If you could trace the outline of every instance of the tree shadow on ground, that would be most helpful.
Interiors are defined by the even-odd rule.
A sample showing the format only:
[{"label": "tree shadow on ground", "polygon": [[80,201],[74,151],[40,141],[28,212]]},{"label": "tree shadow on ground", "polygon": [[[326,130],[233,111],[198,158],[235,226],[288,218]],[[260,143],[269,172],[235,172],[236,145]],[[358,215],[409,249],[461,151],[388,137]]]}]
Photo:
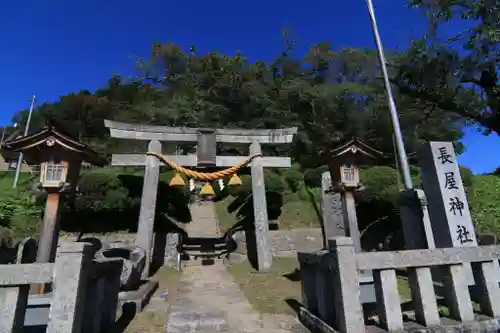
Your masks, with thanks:
[{"label": "tree shadow on ground", "polygon": [[301,281],[301,272],[299,268],[295,268],[292,272],[284,274],[283,273],[283,277],[284,277],[293,282],[297,282]]},{"label": "tree shadow on ground", "polygon": [[309,198],[309,200],[313,208],[318,220],[319,221],[322,235],[323,243],[323,247],[327,249],[327,240],[325,228],[324,224],[323,215],[320,208],[315,198],[313,193],[310,188],[306,188],[307,193]]},{"label": "tree shadow on ground", "polygon": [[357,200],[356,209],[359,227],[361,234],[361,246],[365,251],[378,250],[382,250],[391,251],[404,249],[404,240],[402,234],[402,228],[399,214],[392,202],[385,200],[372,199],[368,201],[361,200]]},{"label": "tree shadow on ground", "polygon": [[[247,249],[247,256],[250,263],[254,269],[258,269],[257,246],[256,236],[255,232],[254,215],[253,198],[252,194],[247,191],[241,191],[240,193],[234,196],[234,200],[228,205],[227,210],[229,214],[236,213],[236,223],[226,232],[232,235],[239,231],[245,231],[245,236]],[[266,191],[266,202],[267,206],[268,220],[277,220],[282,213],[283,201],[283,197],[281,193],[273,191]]]}]

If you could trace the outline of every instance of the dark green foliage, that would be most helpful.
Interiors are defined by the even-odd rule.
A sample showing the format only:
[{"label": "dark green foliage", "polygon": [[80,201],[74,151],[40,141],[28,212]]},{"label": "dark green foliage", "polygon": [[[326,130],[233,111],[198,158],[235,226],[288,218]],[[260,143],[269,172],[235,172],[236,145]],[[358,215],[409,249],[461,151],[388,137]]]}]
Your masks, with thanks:
[{"label": "dark green foliage", "polygon": [[[293,167],[288,170],[264,170],[270,219],[279,217],[283,203],[320,202],[321,173],[327,171],[325,153],[355,136],[384,153],[379,166],[362,170],[361,179],[367,188],[359,197],[362,226],[369,226],[378,221],[392,228],[397,220],[394,205],[399,188],[398,175],[394,168],[394,145],[383,83],[381,79],[375,51],[348,48],[334,51],[329,43],[320,43],[312,46],[303,58],[294,57],[290,46],[294,42],[286,38],[286,48],[270,64],[262,61],[251,62],[240,54],[232,56],[215,53],[199,54],[182,50],[179,45],[155,43],[152,48],[150,58],[139,61],[142,77],[134,81],[118,77],[111,78],[106,86],[93,92],[82,91],[61,97],[59,101],[38,106],[33,115],[31,131],[35,131],[44,125],[44,118],[52,118],[64,126],[64,130],[90,145],[108,159],[111,153],[145,153],[148,142],[110,139],[108,130],[104,126],[104,119],[146,124],[174,126],[236,128],[267,128],[298,127],[299,131],[292,144],[283,147],[263,146],[264,155],[292,157]],[[85,171],[80,181],[77,198],[66,198],[63,213],[63,226],[66,230],[91,231],[134,230],[137,226],[142,185],[143,168],[129,167]],[[420,98],[414,98],[402,89],[395,92],[401,115],[400,120],[407,150],[411,154],[426,140],[457,141],[462,137],[463,119],[456,116],[456,112],[443,106],[436,108]],[[184,188],[174,188],[167,186],[175,172],[162,167],[160,178],[155,226],[165,230],[174,228],[172,221],[184,223],[191,221],[187,204],[189,198],[187,182]],[[248,221],[253,212],[251,204],[251,177],[243,170],[241,187],[220,189],[215,181],[212,186],[219,197],[235,196],[234,205]],[[219,146],[221,155],[248,155],[248,146]],[[401,67],[393,70],[395,76],[414,65],[392,54],[390,59],[400,61]],[[16,123],[24,124],[28,112],[22,111],[15,116]],[[192,146],[180,145],[181,153],[193,152]],[[9,201],[5,201],[5,215],[12,214]],[[470,185],[470,174],[462,170],[464,181]],[[412,167],[412,176],[418,179],[418,168]],[[401,76],[402,81],[410,78]]]},{"label": "dark green foliage", "polygon": [[[0,227],[4,227],[10,229],[17,238],[25,236],[30,236],[38,232],[40,226],[41,206],[36,196],[28,193],[14,193],[16,192],[0,196]],[[4,234],[7,234],[4,229]]]},{"label": "dark green foliage", "polygon": [[466,188],[468,188],[472,186],[474,181],[474,176],[471,170],[465,167],[461,166],[459,166],[460,173],[462,180],[463,183]]},{"label": "dark green foliage", "polygon": [[270,170],[265,169],[264,172],[264,177],[266,188],[267,191],[274,192],[283,193],[285,189],[286,185],[284,180],[281,176]]},{"label": "dark green foliage", "polygon": [[362,183],[366,188],[362,193],[361,198],[367,198],[367,200],[386,200],[396,205],[398,195],[400,188],[398,181],[399,176],[397,172],[394,168],[387,166],[375,166],[370,168],[364,168],[360,170],[360,179]]},{"label": "dark green foliage", "polygon": [[285,173],[284,174],[285,180],[288,186],[292,192],[296,192],[299,190],[300,186],[303,182],[303,175],[300,171],[293,169],[291,169],[291,170]]},{"label": "dark green foliage", "polygon": [[128,191],[117,176],[117,173],[110,170],[101,170],[97,169],[97,170],[82,174],[79,183],[79,193],[74,202],[74,208],[77,210],[104,211],[122,211],[131,205],[131,202]]},{"label": "dark green foliage", "polygon": [[329,170],[328,166],[324,165],[325,166],[321,166],[314,169],[310,169],[305,171],[303,177],[306,186],[314,188],[317,187],[321,187],[321,178],[323,173],[325,172],[329,172]]},{"label": "dark green foliage", "polygon": [[[141,199],[143,176],[125,174],[118,168],[105,168],[93,170],[83,173],[80,179],[78,195],[74,198],[66,198],[64,209],[62,213],[62,228],[67,231],[88,232],[135,231],[137,226]],[[157,201],[155,229],[170,230],[176,227],[172,224],[172,220],[182,223],[187,223],[191,220],[187,205],[188,201],[187,190],[168,187],[172,172],[167,175],[161,174],[160,178]]]},{"label": "dark green foliage", "polygon": [[468,191],[468,198],[476,228],[481,232],[487,232],[500,235],[499,227],[500,215],[500,177],[493,175],[483,175],[474,177],[471,188]]},{"label": "dark green foliage", "polygon": [[288,169],[282,173],[283,177],[289,189],[293,192],[297,192],[303,183],[304,182],[304,178],[303,174],[300,170],[300,166],[296,165],[293,165],[292,168]]},{"label": "dark green foliage", "polygon": [[[395,62],[394,82],[399,88],[399,92],[416,100],[431,113],[452,112],[457,116],[480,125],[487,133],[492,132],[500,133],[500,91],[498,49],[500,45],[500,5],[498,1],[444,0],[409,0],[410,4],[424,12],[429,19],[429,32],[421,39],[414,41],[407,52]],[[456,23],[466,28],[450,33],[450,23]]]}]

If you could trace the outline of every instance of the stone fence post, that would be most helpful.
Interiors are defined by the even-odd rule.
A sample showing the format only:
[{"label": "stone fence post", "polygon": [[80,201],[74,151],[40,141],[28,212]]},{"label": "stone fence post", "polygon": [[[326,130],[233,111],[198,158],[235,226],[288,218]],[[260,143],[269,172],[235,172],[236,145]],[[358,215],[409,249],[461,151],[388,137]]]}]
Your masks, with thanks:
[{"label": "stone fence post", "polygon": [[356,256],[353,240],[343,236],[327,240],[331,255],[329,262],[330,268],[333,273],[332,289],[335,290],[334,297],[335,319],[339,333],[365,333],[364,318],[361,305],[359,280]]},{"label": "stone fence post", "polygon": [[302,301],[303,305],[310,311],[314,314],[317,314],[318,306],[318,298],[316,286],[316,273],[317,265],[309,259],[313,255],[309,253],[304,253],[298,252],[298,258],[300,267],[301,279]]},{"label": "stone fence post", "polygon": [[82,328],[83,314],[88,279],[92,264],[92,245],[87,243],[70,243],[59,249],[54,265],[54,277],[53,281],[54,291],[49,314],[49,321],[46,332],[49,333],[80,333]]},{"label": "stone fence post", "polygon": [[105,332],[115,323],[116,311],[118,304],[118,296],[120,289],[120,277],[123,267],[123,259],[119,258],[107,258],[92,262],[92,272],[90,273],[85,300],[85,306],[83,311],[85,320],[82,327],[82,332],[87,333],[94,333]]}]

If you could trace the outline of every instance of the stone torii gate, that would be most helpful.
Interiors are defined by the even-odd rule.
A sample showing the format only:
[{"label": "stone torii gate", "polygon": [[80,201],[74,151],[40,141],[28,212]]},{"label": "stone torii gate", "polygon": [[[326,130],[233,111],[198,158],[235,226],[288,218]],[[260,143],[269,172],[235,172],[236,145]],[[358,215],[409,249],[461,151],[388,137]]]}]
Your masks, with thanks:
[{"label": "stone torii gate", "polygon": [[[177,155],[167,155],[168,158],[177,164],[188,167],[230,167],[246,161],[247,156],[216,156],[216,143],[250,144],[250,155],[262,154],[261,144],[290,144],[297,132],[297,127],[291,128],[271,130],[225,129],[209,129],[145,125],[124,123],[105,119],[105,126],[110,129],[110,134],[112,138],[143,140],[149,141],[148,151],[162,154],[162,142],[177,143],[197,143],[197,154]],[[144,271],[143,277],[147,277],[151,257],[156,201],[160,166],[164,164],[154,156],[148,156],[144,154],[112,154],[112,166],[145,166],[145,171],[138,228],[135,244],[145,250],[147,254],[147,266]],[[269,243],[269,231],[263,167],[289,168],[292,160],[288,157],[268,157],[260,156],[253,159],[250,166],[251,170],[254,213],[255,232],[259,271],[266,271],[270,269],[272,264],[272,255]]]}]

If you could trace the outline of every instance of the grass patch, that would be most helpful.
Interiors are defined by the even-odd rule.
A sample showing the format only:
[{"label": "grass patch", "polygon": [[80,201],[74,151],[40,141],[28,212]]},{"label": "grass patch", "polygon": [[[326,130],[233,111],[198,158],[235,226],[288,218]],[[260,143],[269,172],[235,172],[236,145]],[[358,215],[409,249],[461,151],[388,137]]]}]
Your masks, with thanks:
[{"label": "grass patch", "polygon": [[409,285],[408,280],[403,278],[398,277],[397,280],[398,287],[398,291],[400,296],[401,301],[404,301],[411,300],[411,291]]},{"label": "grass patch", "polygon": [[273,314],[288,314],[295,315],[293,309],[286,303],[286,299],[292,298],[301,301],[301,293],[300,280],[292,281],[284,276],[284,274],[291,274],[298,267],[298,263],[296,259],[279,257],[280,258],[274,258],[272,272],[264,274],[251,274],[255,271],[247,261],[229,266],[228,269],[254,309],[260,313]]},{"label": "grass patch", "polygon": [[[271,223],[278,225],[279,229],[284,230],[303,228],[316,228],[320,227],[319,218],[312,203],[305,200],[297,200],[290,201],[285,197],[284,203],[281,209],[280,215],[274,220],[270,220]],[[236,216],[238,211],[229,213],[228,208],[235,198],[229,195],[228,197],[215,203],[217,217],[221,231],[226,231],[235,225],[240,219]]]},{"label": "grass patch", "polygon": [[310,228],[319,228],[320,224],[319,219],[315,211],[313,206],[310,202],[304,201],[294,201],[292,202],[287,202],[283,205],[281,213],[277,221],[280,229],[287,229]]},{"label": "grass patch", "polygon": [[[294,310],[286,303],[286,299],[294,299],[300,302],[301,298],[300,273],[294,272],[299,266],[295,258],[278,257],[273,259],[273,265],[272,272],[265,274],[251,274],[255,271],[247,261],[229,266],[228,269],[252,306],[260,313],[271,314],[288,314],[295,315]],[[401,301],[406,301],[411,300],[411,292],[407,280],[399,277],[397,280]],[[291,280],[283,275],[295,277]]]},{"label": "grass patch", "polygon": [[[144,333],[165,333],[165,326],[167,322],[167,315],[166,311],[150,311],[148,312],[144,312],[138,313],[128,325],[124,333],[135,333],[139,332]],[[156,293],[161,293],[167,290],[169,291],[169,298],[172,298],[177,288],[181,273],[175,269],[170,267],[164,266],[157,271],[155,275],[150,278],[159,283],[158,289]],[[165,304],[166,309],[167,304]]]}]

